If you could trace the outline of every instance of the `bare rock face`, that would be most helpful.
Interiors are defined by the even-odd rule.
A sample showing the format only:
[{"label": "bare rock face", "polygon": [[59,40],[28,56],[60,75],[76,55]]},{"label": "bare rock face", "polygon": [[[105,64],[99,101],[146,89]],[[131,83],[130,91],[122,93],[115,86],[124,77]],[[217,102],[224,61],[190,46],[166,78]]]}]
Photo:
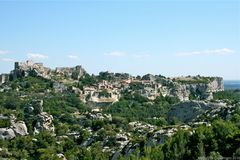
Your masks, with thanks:
[{"label": "bare rock face", "polygon": [[28,135],[28,130],[26,125],[24,121],[16,121],[16,119],[14,115],[9,116],[11,117],[6,117],[2,116],[1,118],[8,119],[10,122],[10,126],[4,128],[0,128],[0,139],[11,139],[16,137],[17,136],[23,136]]},{"label": "bare rock face", "polygon": [[12,123],[12,128],[16,134],[16,135],[23,136],[28,135],[28,130],[26,125],[24,121],[19,121],[15,123]]},{"label": "bare rock face", "polygon": [[191,97],[194,97],[200,100],[211,100],[213,97],[213,93],[219,91],[224,91],[223,78],[219,77],[210,77],[212,78],[208,78],[208,82],[202,83],[191,83],[191,81],[188,85],[188,83],[184,84],[179,83],[175,83],[175,87],[174,88],[170,88],[171,92],[171,95],[176,96],[182,101],[187,101],[191,99]]},{"label": "bare rock face", "polygon": [[211,93],[208,88],[207,84],[183,84],[185,85],[180,84],[182,85],[177,85],[176,90],[173,94],[178,97],[182,101],[186,101],[190,100],[190,96],[192,95],[197,97],[198,98],[203,100],[204,99],[213,99],[209,96],[211,96]]},{"label": "bare rock face", "polygon": [[224,82],[222,77],[214,77],[212,81],[208,84],[209,91],[214,92],[219,91],[223,91],[224,89]]},{"label": "bare rock face", "polygon": [[52,115],[47,114],[49,113],[43,112],[37,115],[37,122],[34,128],[34,134],[37,134],[42,131],[46,130],[52,132],[54,132],[55,129],[53,123],[52,124],[53,119]]},{"label": "bare rock face", "polygon": [[215,103],[208,103],[201,101],[187,101],[185,102],[184,102],[174,105],[171,109],[168,114],[168,121],[172,121],[174,117],[183,122],[187,123],[192,121],[202,114],[209,110],[216,108],[222,107],[221,104]]}]

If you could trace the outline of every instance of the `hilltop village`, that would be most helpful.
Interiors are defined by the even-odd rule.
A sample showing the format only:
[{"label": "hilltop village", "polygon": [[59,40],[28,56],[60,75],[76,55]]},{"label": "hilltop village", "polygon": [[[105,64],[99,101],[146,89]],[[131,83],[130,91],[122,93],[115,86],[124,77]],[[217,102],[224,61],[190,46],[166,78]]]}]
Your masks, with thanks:
[{"label": "hilltop village", "polygon": [[[169,78],[164,76],[147,74],[142,76],[133,76],[127,73],[121,73],[101,72],[97,75],[91,75],[80,65],[73,67],[59,67],[52,69],[29,60],[25,62],[15,62],[13,70],[9,73],[0,75],[0,159],[85,159],[162,159],[182,159],[186,157],[194,159],[205,155],[211,157],[231,156],[239,153],[238,148],[239,141],[236,137],[240,135],[238,127],[240,100],[240,91],[224,91],[223,78],[217,77],[190,76]],[[229,152],[221,150],[222,141],[231,145],[224,148]],[[206,132],[211,139],[200,139]],[[191,146],[197,146],[204,148],[193,150]],[[226,130],[226,134],[222,135],[222,131],[215,128]],[[214,144],[209,145],[214,138]]]},{"label": "hilltop village", "polygon": [[[49,68],[44,67],[42,63],[34,63],[31,61],[27,61],[25,62],[15,62],[14,70],[12,70],[10,74],[3,74],[0,76],[1,84],[9,80],[14,80],[21,77],[25,77],[29,75],[33,75],[48,79],[53,81],[53,85],[55,90],[62,91],[70,89],[74,92],[79,94],[82,101],[85,102],[91,102],[95,104],[100,105],[106,103],[113,103],[119,100],[121,93],[125,92],[137,92],[150,100],[153,100],[160,95],[164,96],[176,96],[182,101],[186,101],[191,99],[194,95],[202,100],[206,99],[209,100],[213,99],[212,94],[215,92],[224,90],[223,85],[223,79],[220,77],[208,77],[194,76],[169,78],[159,75],[154,75],[148,74],[141,77],[139,76],[135,77],[130,75],[126,73],[120,73],[100,72],[98,76],[94,76],[90,77],[82,66],[78,66],[70,68],[68,67],[58,67],[53,70]],[[86,81],[88,77],[90,81],[86,84],[80,84],[79,80],[82,79]]]}]

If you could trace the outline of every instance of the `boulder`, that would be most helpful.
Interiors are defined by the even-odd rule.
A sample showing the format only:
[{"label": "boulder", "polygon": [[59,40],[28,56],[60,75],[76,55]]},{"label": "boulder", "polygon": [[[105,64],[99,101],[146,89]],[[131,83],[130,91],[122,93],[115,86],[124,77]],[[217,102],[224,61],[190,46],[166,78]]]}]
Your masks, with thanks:
[{"label": "boulder", "polygon": [[0,139],[12,139],[16,137],[16,136],[13,129],[9,128],[0,128]]},{"label": "boulder", "polygon": [[37,120],[36,124],[34,128],[34,134],[38,134],[41,131],[48,130],[46,131],[54,132],[55,129],[53,123],[52,124],[53,119],[52,115],[47,114],[49,113],[43,112],[37,115]]},{"label": "boulder", "polygon": [[116,140],[119,141],[127,141],[128,139],[128,137],[126,135],[122,134],[117,134],[116,136]]},{"label": "boulder", "polygon": [[28,132],[27,127],[24,121],[17,121],[16,123],[16,117],[13,115],[9,116],[11,117],[3,116],[0,117],[3,119],[9,119],[10,121],[10,126],[4,128],[0,128],[0,139],[11,139],[17,136],[23,136],[28,135]]},{"label": "boulder", "polygon": [[67,160],[65,156],[63,155],[65,154],[60,153],[58,154],[57,155],[58,158],[63,160]]},{"label": "boulder", "polygon": [[14,124],[13,122],[11,127],[14,131],[16,135],[24,136],[29,134],[28,133],[27,127],[24,121],[19,121],[15,123]]}]

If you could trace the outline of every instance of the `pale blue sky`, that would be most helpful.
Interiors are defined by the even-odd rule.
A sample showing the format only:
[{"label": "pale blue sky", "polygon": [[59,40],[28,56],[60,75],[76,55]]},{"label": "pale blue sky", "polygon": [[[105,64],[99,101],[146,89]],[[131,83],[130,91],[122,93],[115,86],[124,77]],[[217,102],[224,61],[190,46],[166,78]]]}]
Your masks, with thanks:
[{"label": "pale blue sky", "polygon": [[221,76],[227,79],[240,79],[240,1],[234,0],[215,0],[183,1],[179,0],[161,1],[138,1],[134,0],[130,1],[125,0],[111,1],[63,1],[59,2],[49,1],[15,1],[8,2],[0,0],[0,73],[5,72],[9,72],[13,67],[13,61],[24,61],[30,58],[37,62],[42,62],[47,66],[53,68],[57,66],[72,66],[80,64],[90,73],[96,74],[101,71],[126,72],[136,75],[138,74],[142,75],[147,73],[160,74],[167,76],[196,75],[198,74],[208,76]]}]

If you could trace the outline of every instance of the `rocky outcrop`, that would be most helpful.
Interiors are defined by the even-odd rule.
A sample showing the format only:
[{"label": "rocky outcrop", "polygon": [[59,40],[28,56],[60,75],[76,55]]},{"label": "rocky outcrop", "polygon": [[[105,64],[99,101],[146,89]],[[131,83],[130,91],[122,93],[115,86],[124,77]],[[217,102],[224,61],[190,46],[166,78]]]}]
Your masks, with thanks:
[{"label": "rocky outcrop", "polygon": [[122,150],[129,142],[129,141],[128,137],[124,134],[122,134],[118,133],[116,136],[116,144],[118,145],[118,149]]},{"label": "rocky outcrop", "polygon": [[46,130],[52,132],[54,132],[54,127],[53,122],[52,124],[53,118],[51,114],[50,116],[47,112],[43,112],[43,100],[33,100],[32,103],[25,108],[25,111],[27,111],[29,115],[36,116],[36,124],[34,126],[34,134],[37,134],[42,131]]},{"label": "rocky outcrop", "polygon": [[23,136],[28,135],[28,132],[27,127],[24,121],[19,121],[15,123],[15,122],[12,123],[12,127],[11,127],[14,131],[16,135]]},{"label": "rocky outcrop", "polygon": [[151,133],[157,128],[156,126],[141,122],[137,121],[133,121],[135,122],[130,122],[129,124],[132,128],[134,130],[140,133]]},{"label": "rocky outcrop", "polygon": [[43,112],[37,115],[37,121],[34,128],[34,134],[37,134],[42,131],[46,130],[52,132],[54,132],[55,129],[53,123],[52,124],[53,119],[52,115],[47,114],[49,113]]},{"label": "rocky outcrop", "polygon": [[223,78],[219,77],[209,77],[207,78],[203,77],[207,80],[204,81],[200,79],[200,80],[185,81],[181,81],[181,83],[177,82],[175,82],[173,87],[169,88],[170,92],[171,95],[176,96],[182,101],[187,101],[191,99],[206,100],[211,100],[213,97],[213,93],[219,91],[224,91]]},{"label": "rocky outcrop", "polygon": [[[16,137],[17,136],[23,136],[28,135],[28,130],[26,125],[24,121],[16,121],[16,119],[14,115],[10,116],[12,117],[6,117],[9,118],[10,123],[11,123],[9,127],[4,128],[0,128],[0,139],[11,139]],[[5,119],[7,118],[5,117],[4,117]]]},{"label": "rocky outcrop", "polygon": [[223,91],[224,89],[224,82],[222,77],[213,77],[211,81],[210,82],[209,84],[208,82],[208,87],[211,92]]},{"label": "rocky outcrop", "polygon": [[65,156],[63,155],[65,154],[60,153],[56,155],[58,156],[57,157],[62,160],[67,160]]},{"label": "rocky outcrop", "polygon": [[11,139],[17,136],[15,134],[13,130],[14,129],[9,128],[0,128],[0,139]]},{"label": "rocky outcrop", "polygon": [[209,119],[214,119],[212,118],[219,119],[228,120],[232,119],[232,116],[233,118],[236,113],[237,115],[237,113],[240,108],[240,103],[238,103],[234,105],[230,105],[225,102],[221,101],[218,101],[219,107],[215,108],[211,108],[211,109],[205,112],[204,117],[201,117],[195,120],[196,122],[203,121],[207,121]]},{"label": "rocky outcrop", "polygon": [[193,98],[194,99],[203,99],[201,100],[208,99],[212,99],[212,93],[208,91],[208,87],[207,84],[177,84],[176,86],[176,90],[172,91],[172,95],[176,96],[182,101],[187,101]]},{"label": "rocky outcrop", "polygon": [[36,122],[37,123],[33,124],[34,128],[34,134],[37,134],[42,131],[46,130],[52,132],[54,132],[54,126],[52,122],[53,122],[53,116],[47,113],[48,112],[43,112],[43,100],[33,100],[32,102],[25,107],[24,112],[25,110],[25,115],[31,117],[36,117]]},{"label": "rocky outcrop", "polygon": [[188,102],[184,102],[174,105],[171,109],[168,114],[168,120],[169,122],[173,121],[174,117],[178,120],[182,122],[183,122],[187,123],[192,121],[197,118],[202,114],[211,109],[218,108],[222,106],[224,104],[212,103],[208,103],[201,101],[186,101]]},{"label": "rocky outcrop", "polygon": [[112,121],[112,117],[111,114],[104,114],[100,112],[93,112],[84,114],[85,115],[87,119],[96,120],[105,120]]}]

